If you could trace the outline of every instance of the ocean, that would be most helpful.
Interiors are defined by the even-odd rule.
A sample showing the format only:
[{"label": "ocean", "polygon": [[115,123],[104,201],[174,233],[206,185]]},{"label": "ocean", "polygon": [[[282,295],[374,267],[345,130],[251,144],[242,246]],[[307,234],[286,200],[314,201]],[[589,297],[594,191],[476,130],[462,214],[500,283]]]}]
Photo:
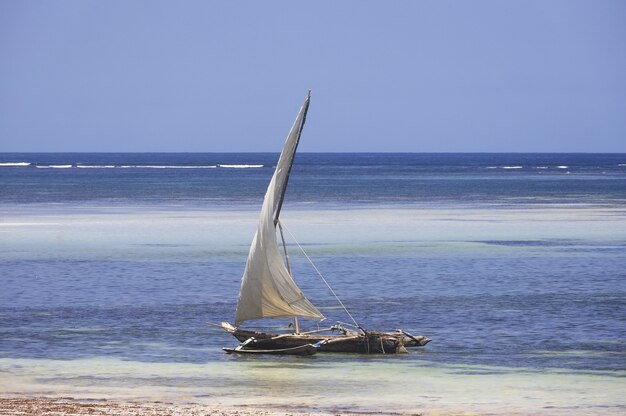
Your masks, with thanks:
[{"label": "ocean", "polygon": [[[237,345],[234,338],[206,322],[233,321],[240,280],[266,188],[278,158],[278,153],[0,153],[0,394],[70,395],[74,397],[122,397],[265,405],[282,404],[336,410],[386,410],[454,413],[461,411],[551,414],[624,414],[626,406],[626,154],[352,154],[298,153],[280,216],[359,323],[367,329],[402,329],[434,340],[425,347],[397,356],[318,354],[312,357],[241,357],[224,354],[220,347]],[[295,279],[305,294],[328,318],[322,323],[303,320],[304,327],[313,329],[350,321],[287,233]],[[288,320],[248,322],[245,327],[286,330]]]}]

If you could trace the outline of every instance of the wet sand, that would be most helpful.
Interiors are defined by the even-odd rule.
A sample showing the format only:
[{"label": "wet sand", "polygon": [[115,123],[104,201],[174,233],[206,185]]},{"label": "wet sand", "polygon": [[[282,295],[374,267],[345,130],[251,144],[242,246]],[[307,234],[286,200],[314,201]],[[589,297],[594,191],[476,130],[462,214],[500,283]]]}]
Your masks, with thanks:
[{"label": "wet sand", "polygon": [[333,412],[313,412],[306,409],[290,409],[251,407],[247,406],[233,407],[216,406],[196,404],[180,404],[156,402],[148,403],[139,403],[102,400],[77,400],[70,398],[47,398],[43,397],[33,398],[11,397],[7,398],[0,398],[0,415],[23,416],[109,416],[115,415],[132,416],[139,415],[162,416],[251,416],[255,415],[274,416],[314,416],[337,415],[355,416],[364,415],[401,415],[401,413],[394,413]]}]

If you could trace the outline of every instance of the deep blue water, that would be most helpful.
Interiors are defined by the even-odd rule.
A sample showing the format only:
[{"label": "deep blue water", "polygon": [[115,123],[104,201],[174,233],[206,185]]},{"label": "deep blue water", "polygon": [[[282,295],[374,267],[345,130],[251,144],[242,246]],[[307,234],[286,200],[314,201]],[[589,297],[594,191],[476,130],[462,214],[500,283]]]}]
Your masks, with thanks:
[{"label": "deep blue water", "polygon": [[[435,339],[429,346],[403,359],[442,363],[587,370],[624,370],[626,349],[626,154],[298,154],[284,210],[313,210],[312,224],[304,226],[306,244],[321,270],[327,271],[336,290],[364,327],[386,329],[403,328]],[[106,355],[135,361],[200,362],[225,359],[219,347],[234,344],[228,335],[210,331],[204,321],[231,320],[251,235],[221,243],[218,237],[207,235],[207,241],[180,243],[202,223],[172,231],[159,228],[176,212],[192,210],[242,211],[242,217],[259,208],[278,154],[0,154],[0,208],[4,222],[22,223],[54,215],[49,224],[5,227],[0,235],[0,358],[45,358],[62,360]],[[352,210],[385,209],[380,218],[395,228],[424,209],[452,209],[458,218],[428,221],[436,229],[441,226],[442,238],[423,237],[415,224],[415,239],[370,233],[372,222],[350,217]],[[326,210],[334,211],[336,227],[354,220],[355,235],[333,242],[315,239],[316,222],[326,219]],[[332,321],[347,320],[323,286],[305,280],[303,289]],[[528,220],[514,211],[548,207],[545,225],[535,232],[527,230],[537,219]],[[72,225],[73,217],[92,213],[111,215],[101,230],[96,220],[84,222],[85,239]],[[145,220],[150,232],[126,214],[140,213],[146,207],[162,209],[166,214]],[[511,213],[512,225],[504,239],[498,230],[499,212]],[[294,253],[294,267],[305,268],[305,258]],[[409,209],[409,213],[394,221],[394,211]],[[484,224],[474,232],[464,232],[476,222]],[[448,223],[464,235],[444,231]],[[563,204],[569,208],[566,218],[558,210]],[[466,209],[474,210],[470,219],[463,218]],[[217,221],[206,234],[219,230]],[[128,208],[123,214],[107,209]],[[244,168],[223,165],[263,165]],[[20,161],[28,166],[6,166]],[[74,207],[88,208],[76,214]]]},{"label": "deep blue water", "polygon": [[[288,192],[290,204],[309,203],[337,205],[370,204],[410,204],[454,201],[464,203],[578,203],[626,203],[626,154],[324,154],[304,153],[297,156]],[[0,163],[30,163],[25,167],[0,167],[0,203],[136,203],[167,204],[184,203],[205,206],[220,204],[257,204],[273,171],[278,155],[271,153],[227,154],[209,153],[137,154],[85,154],[77,153],[17,154],[0,154]],[[219,165],[262,165],[262,168],[209,168]],[[108,168],[57,168],[58,166],[111,166]],[[205,169],[166,168],[167,167],[201,166]]]}]

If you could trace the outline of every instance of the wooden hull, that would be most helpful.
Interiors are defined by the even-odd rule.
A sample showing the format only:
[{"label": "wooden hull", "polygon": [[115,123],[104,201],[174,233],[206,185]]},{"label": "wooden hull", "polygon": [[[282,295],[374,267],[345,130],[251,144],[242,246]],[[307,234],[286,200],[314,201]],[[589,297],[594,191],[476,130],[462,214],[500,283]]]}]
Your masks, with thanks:
[{"label": "wooden hull", "polygon": [[269,350],[294,348],[303,345],[320,343],[318,348],[320,352],[331,352],[373,354],[390,354],[406,352],[406,347],[422,346],[431,341],[425,337],[408,337],[401,334],[372,331],[368,332],[366,336],[361,334],[349,335],[334,335],[306,334],[302,335],[269,333],[239,329],[229,330],[241,343],[254,337],[254,342],[245,348]]},{"label": "wooden hull", "polygon": [[290,348],[272,349],[264,349],[250,348],[248,347],[242,348],[239,346],[235,348],[223,348],[224,351],[228,353],[245,354],[259,354],[282,355],[297,355],[304,356],[313,355],[317,352],[319,347],[310,344],[306,344],[295,347]]}]

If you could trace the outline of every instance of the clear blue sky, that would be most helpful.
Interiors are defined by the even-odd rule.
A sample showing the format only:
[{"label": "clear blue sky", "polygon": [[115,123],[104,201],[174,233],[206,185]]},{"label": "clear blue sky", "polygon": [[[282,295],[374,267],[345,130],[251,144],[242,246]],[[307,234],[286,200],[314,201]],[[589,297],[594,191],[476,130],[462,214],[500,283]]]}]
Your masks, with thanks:
[{"label": "clear blue sky", "polygon": [[311,1],[0,1],[0,151],[278,151],[308,88],[314,91],[301,151],[494,152],[626,152],[626,1]]}]

